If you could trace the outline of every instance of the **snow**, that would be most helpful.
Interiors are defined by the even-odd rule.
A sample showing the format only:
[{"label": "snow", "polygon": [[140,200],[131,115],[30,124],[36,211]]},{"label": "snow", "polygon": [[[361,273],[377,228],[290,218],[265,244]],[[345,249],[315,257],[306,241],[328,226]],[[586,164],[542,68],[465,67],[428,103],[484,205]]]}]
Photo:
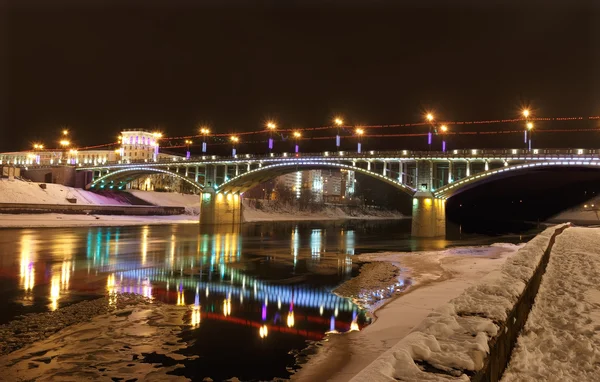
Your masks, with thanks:
[{"label": "snow", "polygon": [[136,197],[152,204],[159,206],[170,206],[185,207],[186,214],[191,215],[199,215],[200,211],[200,197],[199,195],[164,192],[143,191],[135,190],[130,190],[129,192]]},{"label": "snow", "polygon": [[510,363],[502,378],[502,382],[523,381],[600,381],[600,337],[597,333],[600,329],[600,255],[598,251],[600,244],[600,228],[569,228],[559,235],[551,252],[550,259],[532,310],[514,349]]},{"label": "snow", "polygon": [[67,214],[47,213],[49,214],[0,214],[0,228],[23,227],[67,227],[90,226],[118,226],[168,224],[199,224],[198,218],[186,215],[150,216],[99,215]]},{"label": "snow", "polygon": [[[498,333],[498,323],[506,319],[508,310],[512,308],[523,290],[526,282],[533,273],[557,227],[551,227],[533,239],[506,260],[502,267],[486,274],[477,283],[466,288],[447,303],[439,306],[408,334],[355,376],[351,381],[390,381],[398,379],[405,381],[431,381],[470,380],[465,371],[475,371],[480,370],[489,351],[488,342]],[[423,364],[439,369],[434,373],[427,371]]]},{"label": "snow", "polygon": [[16,203],[39,204],[72,204],[66,198],[77,198],[77,204],[90,205],[124,205],[118,201],[88,191],[56,184],[46,184],[46,190],[39,187],[40,183],[30,182],[19,180],[0,179],[0,203]]},{"label": "snow", "polygon": [[[465,289],[474,284],[494,270],[498,270],[521,246],[510,244],[496,244],[491,246],[477,247],[460,247],[437,251],[398,253],[387,252],[383,253],[365,254],[355,257],[360,261],[385,262],[400,268],[401,272],[385,284],[377,283],[373,284],[373,280],[381,280],[390,271],[386,268],[367,276],[370,280],[362,286],[355,286],[347,296],[360,303],[365,302],[364,295],[377,294],[381,290],[392,286],[395,290],[386,299],[366,305],[377,319],[362,331],[339,335],[330,335],[317,354],[311,358],[292,379],[303,381],[323,380],[340,381],[348,381],[408,334],[439,306],[460,295]],[[389,370],[388,375],[393,375],[392,362],[388,365],[381,363],[381,368]],[[336,292],[344,291],[349,286],[343,285]],[[413,368],[418,366],[411,359],[411,363],[407,365]],[[397,284],[409,287],[407,289],[398,288]]]},{"label": "snow", "polygon": [[[178,336],[185,327],[190,325],[189,319],[191,307],[185,306],[173,306],[145,299],[134,302],[124,307],[119,306],[108,313],[95,316],[88,321],[71,325],[42,340],[3,356],[0,360],[0,368],[3,378],[8,381],[31,380],[41,381],[122,380],[167,381],[188,380],[184,377],[167,374],[175,369],[183,366],[182,361],[196,358],[181,355],[176,352],[188,346]],[[172,366],[156,367],[156,359],[165,358],[169,361],[174,361]],[[103,299],[102,303],[114,304],[110,297]]]},{"label": "snow", "polygon": [[263,209],[258,209],[254,208],[251,203],[245,200],[243,211],[244,221],[249,222],[274,221],[294,221],[317,220],[333,220],[356,219],[366,220],[377,219],[396,219],[404,217],[401,214],[388,211],[383,211],[369,210],[367,213],[361,212],[352,213],[336,206],[325,206],[318,211],[301,211],[295,206],[282,206],[274,205],[266,201],[261,201],[263,204]]}]

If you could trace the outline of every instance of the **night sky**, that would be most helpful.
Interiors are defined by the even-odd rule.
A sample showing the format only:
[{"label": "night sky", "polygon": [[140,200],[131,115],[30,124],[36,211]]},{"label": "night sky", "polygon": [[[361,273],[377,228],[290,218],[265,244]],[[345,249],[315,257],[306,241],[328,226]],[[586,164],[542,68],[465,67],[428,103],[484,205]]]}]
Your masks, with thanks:
[{"label": "night sky", "polygon": [[[502,6],[495,2],[463,2],[452,7],[441,6],[442,2],[429,2],[427,6],[392,6],[385,2],[341,5],[336,1],[274,6],[262,1],[260,6],[221,5],[217,2],[184,2],[120,1],[118,6],[95,1],[37,2],[22,0],[6,3],[1,15],[0,117],[0,151],[26,149],[36,140],[55,147],[61,125],[69,125],[76,145],[83,146],[115,141],[120,129],[159,126],[168,136],[193,135],[198,123],[206,123],[219,133],[259,130],[266,119],[273,118],[283,127],[311,127],[328,125],[334,115],[341,114],[349,124],[390,124],[422,121],[423,110],[432,109],[443,120],[473,120],[517,117],[522,104],[530,104],[537,116],[591,116],[600,114],[600,8],[591,1],[555,6],[542,1],[528,7]],[[545,145],[564,146],[564,134],[539,134]],[[558,128],[598,127],[596,122],[556,123]],[[503,145],[518,139],[514,136],[485,141],[484,146]],[[579,146],[596,147],[596,133],[587,133]],[[405,146],[411,143],[397,139],[393,145]],[[319,149],[320,142],[305,143]],[[378,141],[373,137],[368,144],[374,147]],[[552,128],[551,122],[539,127]],[[498,129],[495,125],[479,129]]]}]

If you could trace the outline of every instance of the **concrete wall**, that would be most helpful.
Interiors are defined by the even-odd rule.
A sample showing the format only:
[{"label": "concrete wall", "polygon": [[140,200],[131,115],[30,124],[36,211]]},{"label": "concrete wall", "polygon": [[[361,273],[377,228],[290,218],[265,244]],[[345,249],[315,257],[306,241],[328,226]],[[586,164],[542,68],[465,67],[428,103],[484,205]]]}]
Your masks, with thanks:
[{"label": "concrete wall", "polygon": [[26,214],[49,213],[76,214],[124,215],[140,215],[144,216],[159,215],[180,215],[185,213],[185,207],[170,207],[148,206],[108,206],[86,205],[79,205],[75,204],[71,205],[35,204],[9,203],[4,203],[0,205],[0,214],[4,213],[9,214]]}]

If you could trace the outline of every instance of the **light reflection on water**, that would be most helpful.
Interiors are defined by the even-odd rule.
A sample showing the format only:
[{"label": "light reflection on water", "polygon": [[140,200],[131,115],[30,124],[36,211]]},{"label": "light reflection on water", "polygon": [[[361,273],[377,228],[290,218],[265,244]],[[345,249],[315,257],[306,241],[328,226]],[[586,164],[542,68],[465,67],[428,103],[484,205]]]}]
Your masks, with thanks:
[{"label": "light reflection on water", "polygon": [[235,376],[241,379],[269,379],[289,376],[288,368],[294,365],[294,352],[306,347],[306,340],[321,340],[326,332],[344,332],[361,329],[365,323],[365,314],[348,300],[332,294],[331,290],[357,272],[351,260],[356,253],[383,250],[437,249],[454,244],[467,244],[443,240],[418,241],[409,238],[410,221],[398,222],[302,223],[249,224],[233,228],[200,229],[196,226],[166,226],[0,230],[0,303],[10,308],[0,312],[0,324],[22,313],[59,309],[68,304],[102,295],[109,295],[109,304],[115,304],[115,294],[125,292],[139,294],[160,302],[189,307],[183,321],[190,326],[181,336],[190,345],[183,353],[200,356],[195,361],[186,364],[184,374],[191,378],[227,379]]},{"label": "light reflection on water", "polygon": [[[271,347],[284,354],[284,361],[269,366],[264,374],[256,374],[256,366],[240,366],[231,376],[245,376],[251,378],[284,377],[290,374],[286,367],[294,366],[294,359],[290,352],[307,346],[305,340],[321,340],[327,331],[359,330],[365,323],[365,314],[348,300],[332,294],[331,289],[351,276],[353,271],[351,257],[355,253],[353,229],[324,227],[314,228],[290,225],[283,234],[280,228],[262,227],[243,230],[239,227],[203,232],[192,226],[162,226],[93,228],[0,230],[0,250],[6,254],[0,265],[3,284],[2,301],[17,306],[17,310],[1,317],[5,323],[17,314],[57,309],[74,302],[107,294],[109,303],[115,305],[117,293],[134,293],[166,303],[190,307],[184,321],[189,324],[188,336],[209,341],[217,333],[222,340],[230,335],[242,348]],[[232,356],[231,351],[212,340],[212,345],[202,349],[193,348],[193,352],[203,354],[197,365],[187,365],[187,369],[206,369],[206,376],[223,377],[209,362],[216,356]],[[262,345],[257,345],[250,337],[260,339]],[[10,246],[14,239],[18,244],[17,249]]]}]

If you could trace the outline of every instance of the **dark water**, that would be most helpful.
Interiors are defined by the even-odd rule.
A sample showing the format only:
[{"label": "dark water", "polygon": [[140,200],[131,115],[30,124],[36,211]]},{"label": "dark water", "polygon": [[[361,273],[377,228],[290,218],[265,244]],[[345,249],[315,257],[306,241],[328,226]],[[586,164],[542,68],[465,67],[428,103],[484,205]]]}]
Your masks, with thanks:
[{"label": "dark water", "polygon": [[192,345],[182,352],[201,356],[183,368],[185,376],[201,379],[208,376],[216,380],[238,377],[243,380],[285,378],[295,363],[294,354],[306,347],[309,341],[318,341],[330,330],[343,332],[364,327],[368,322],[364,312],[350,301],[333,295],[330,290],[357,273],[357,267],[352,265],[352,256],[363,252],[432,250],[458,245],[482,245],[500,241],[515,242],[528,240],[536,230],[528,225],[511,223],[475,224],[470,227],[448,226],[448,239],[410,239],[410,221],[351,221],[347,222],[260,223],[226,228],[203,229],[189,225],[126,227],[13,229],[0,229],[0,305],[0,325],[21,314],[53,310],[83,300],[105,295],[109,292],[131,292],[144,295],[167,303],[193,306],[198,313],[190,316],[192,328],[183,332],[182,337]]}]

